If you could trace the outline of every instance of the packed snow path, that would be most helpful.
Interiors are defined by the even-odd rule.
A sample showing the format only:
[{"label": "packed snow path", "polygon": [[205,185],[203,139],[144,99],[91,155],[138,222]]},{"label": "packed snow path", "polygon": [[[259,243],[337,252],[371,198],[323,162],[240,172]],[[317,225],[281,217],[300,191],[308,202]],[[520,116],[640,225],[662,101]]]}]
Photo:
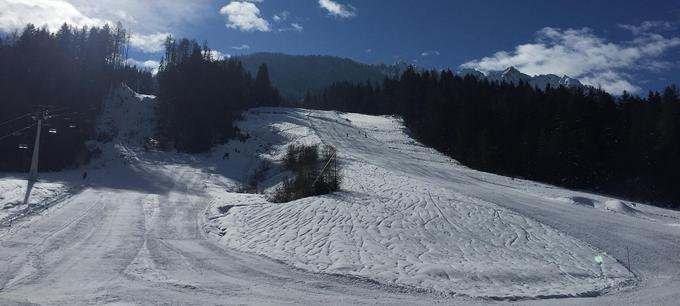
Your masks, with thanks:
[{"label": "packed snow path", "polygon": [[147,153],[154,161],[144,160],[135,154],[127,156],[133,163],[89,171],[91,179],[81,192],[31,218],[0,229],[0,305],[31,303],[59,305],[122,304],[150,305],[163,304],[197,305],[246,304],[374,304],[416,304],[423,301],[437,301],[434,297],[424,296],[363,280],[305,272],[259,256],[222,248],[204,236],[202,227],[204,212],[211,200],[205,193],[206,180],[211,176],[200,168],[206,164],[189,157],[179,157],[165,163]]}]

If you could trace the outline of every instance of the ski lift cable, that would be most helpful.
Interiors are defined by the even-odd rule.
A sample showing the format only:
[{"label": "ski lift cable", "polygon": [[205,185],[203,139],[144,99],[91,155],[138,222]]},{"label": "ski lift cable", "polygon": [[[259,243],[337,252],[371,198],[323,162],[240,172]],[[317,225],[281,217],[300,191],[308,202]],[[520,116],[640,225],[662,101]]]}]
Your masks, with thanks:
[{"label": "ski lift cable", "polygon": [[[0,123],[0,126],[2,126],[16,121],[21,119],[35,115],[40,113],[41,112],[37,112],[33,111],[35,112],[30,112],[9,120]],[[67,107],[63,107],[53,110],[53,112],[61,112],[66,111],[71,107],[65,106]],[[75,114],[78,112],[69,112],[67,113],[59,114],[57,115],[70,114]]]},{"label": "ski lift cable", "polygon": [[4,122],[0,123],[0,126],[2,126],[16,121],[26,117],[30,116],[34,114],[34,112],[31,112],[20,116],[13,119],[8,120]]},{"label": "ski lift cable", "polygon": [[35,124],[35,123],[31,125],[20,129],[12,132],[13,133],[8,134],[4,136],[0,137],[0,140],[3,140],[12,136],[16,134],[17,133],[30,129],[36,126],[37,124]]},{"label": "ski lift cable", "polygon": [[52,114],[48,115],[48,119],[60,117],[70,115],[74,115],[78,113],[79,112],[65,112],[67,113]]},{"label": "ski lift cable", "polygon": [[52,117],[56,115],[60,115],[66,113],[76,113],[76,111],[74,111],[69,107],[63,107],[53,110],[49,110],[48,115],[48,116]]}]

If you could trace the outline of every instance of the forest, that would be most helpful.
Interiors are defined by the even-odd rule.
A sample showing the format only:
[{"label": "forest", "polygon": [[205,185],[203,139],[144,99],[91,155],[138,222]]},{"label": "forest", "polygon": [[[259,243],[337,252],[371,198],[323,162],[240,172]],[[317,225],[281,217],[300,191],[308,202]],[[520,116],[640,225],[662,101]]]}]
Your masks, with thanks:
[{"label": "forest", "polygon": [[677,87],[671,85],[661,92],[651,92],[643,98],[625,93],[619,98],[594,88],[578,89],[560,87],[541,90],[522,83],[514,84],[491,82],[470,76],[462,78],[447,70],[418,72],[409,68],[399,77],[387,77],[380,83],[336,83],[317,95],[307,94],[304,107],[374,114],[396,114],[402,117],[411,134],[423,143],[436,149],[472,168],[514,177],[536,180],[570,188],[613,194],[665,206],[680,207],[680,101]]},{"label": "forest", "polygon": [[49,114],[50,119],[43,123],[40,160],[40,170],[57,170],[85,163],[91,156],[85,145],[86,140],[95,138],[93,122],[101,107],[102,101],[112,87],[124,82],[138,84],[147,88],[153,86],[151,72],[141,71],[126,64],[126,58],[129,34],[121,26],[109,27],[76,28],[65,24],[56,32],[51,32],[45,28],[38,28],[29,24],[20,32],[0,37],[0,155],[0,171],[28,171],[36,130],[33,116]]},{"label": "forest", "polygon": [[243,67],[240,61],[233,59],[218,60],[212,57],[212,53],[207,44],[200,45],[195,41],[187,39],[174,39],[169,37],[166,42],[166,51],[158,74],[159,120],[158,133],[159,139],[166,148],[174,148],[181,151],[195,153],[207,151],[215,144],[222,143],[231,138],[243,136],[232,123],[240,117],[242,111],[248,108],[263,106],[280,106],[281,100],[278,91],[271,86],[267,65],[260,65],[254,80]]}]

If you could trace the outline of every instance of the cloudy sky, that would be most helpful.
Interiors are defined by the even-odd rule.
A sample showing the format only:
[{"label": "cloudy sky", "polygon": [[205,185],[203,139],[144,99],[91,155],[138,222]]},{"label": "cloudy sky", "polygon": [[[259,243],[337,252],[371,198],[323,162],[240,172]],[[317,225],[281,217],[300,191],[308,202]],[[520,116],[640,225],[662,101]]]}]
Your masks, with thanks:
[{"label": "cloudy sky", "polygon": [[370,1],[348,0],[185,0],[0,0],[0,32],[10,32],[19,29],[29,22],[54,29],[64,22],[85,26],[100,25],[119,21],[135,34],[131,40],[134,49],[131,62],[152,68],[161,56],[162,42],[167,35],[196,38],[199,42],[208,41],[218,57],[265,51],[299,54],[330,54],[370,63],[405,61],[429,68],[475,68],[482,71],[501,70],[511,65],[530,75],[551,73],[579,78],[584,82],[619,94],[623,90],[643,94],[650,89],[656,90],[669,83],[680,84],[680,1],[627,1],[614,4],[610,1],[524,1],[378,0]]}]

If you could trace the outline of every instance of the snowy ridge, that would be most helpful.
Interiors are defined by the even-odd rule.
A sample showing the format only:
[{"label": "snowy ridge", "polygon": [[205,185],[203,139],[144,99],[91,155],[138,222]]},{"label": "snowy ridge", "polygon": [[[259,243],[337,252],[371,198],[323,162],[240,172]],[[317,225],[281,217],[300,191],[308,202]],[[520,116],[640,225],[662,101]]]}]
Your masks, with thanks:
[{"label": "snowy ridge", "polygon": [[[613,258],[585,243],[543,224],[478,197],[461,191],[474,186],[467,169],[412,140],[403,132],[403,125],[395,118],[290,109],[258,109],[247,113],[240,129],[260,138],[279,138],[279,153],[289,142],[326,143],[336,146],[345,166],[343,191],[331,195],[304,199],[285,204],[271,204],[260,198],[231,196],[223,202],[215,202],[208,216],[222,244],[240,250],[258,253],[310,271],[366,277],[384,283],[465,296],[504,299],[597,295],[630,282],[633,275]],[[599,265],[592,259],[601,254],[605,263]]]},{"label": "snowy ridge", "polygon": [[469,76],[473,76],[479,79],[487,79],[494,82],[504,82],[517,85],[520,81],[529,84],[533,87],[544,89],[548,87],[555,88],[562,86],[569,88],[585,88],[585,86],[578,80],[565,75],[561,77],[553,74],[549,74],[532,76],[522,73],[514,67],[510,67],[502,71],[490,71],[486,74],[478,70],[467,68],[460,70],[457,74],[462,77]]}]

